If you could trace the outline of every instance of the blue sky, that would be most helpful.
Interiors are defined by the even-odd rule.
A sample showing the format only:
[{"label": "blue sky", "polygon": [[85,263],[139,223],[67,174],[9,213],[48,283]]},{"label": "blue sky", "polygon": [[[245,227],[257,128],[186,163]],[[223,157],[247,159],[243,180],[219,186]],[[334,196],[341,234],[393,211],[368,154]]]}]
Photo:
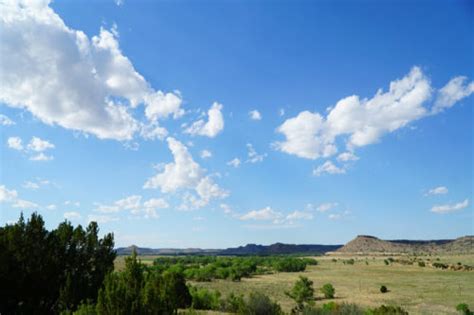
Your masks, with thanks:
[{"label": "blue sky", "polygon": [[345,243],[358,234],[370,234],[387,239],[418,239],[451,238],[474,233],[473,198],[473,111],[474,75],[473,4],[466,1],[122,1],[101,1],[84,4],[77,1],[36,2],[12,1],[2,2],[0,62],[0,130],[1,134],[0,179],[0,224],[16,221],[20,213],[40,212],[51,229],[65,218],[79,225],[97,219],[103,232],[114,231],[117,246],[136,245],[158,247],[224,247],[255,243]]}]

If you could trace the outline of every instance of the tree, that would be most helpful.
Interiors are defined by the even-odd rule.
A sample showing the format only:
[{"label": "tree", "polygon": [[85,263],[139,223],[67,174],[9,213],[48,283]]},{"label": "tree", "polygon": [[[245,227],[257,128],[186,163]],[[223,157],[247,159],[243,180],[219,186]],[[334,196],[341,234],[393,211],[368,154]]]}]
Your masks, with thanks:
[{"label": "tree", "polygon": [[306,304],[313,305],[314,303],[314,293],[313,282],[306,277],[300,276],[294,285],[290,292],[285,293],[296,302],[297,306],[297,310],[302,310]]},{"label": "tree", "polygon": [[18,313],[56,314],[66,310],[75,310],[82,301],[89,300],[95,302],[98,290],[102,283],[106,274],[112,270],[115,257],[113,234],[108,234],[102,239],[98,239],[98,228],[96,223],[91,223],[85,231],[80,225],[75,228],[68,222],[61,223],[56,230],[49,231],[45,229],[43,218],[34,212],[26,223],[22,215],[17,223],[0,228],[0,294],[2,301],[0,305],[0,314]]},{"label": "tree", "polygon": [[327,299],[331,299],[334,298],[335,292],[335,290],[332,284],[328,283],[326,284],[324,284],[320,289],[321,293],[323,293],[325,298]]}]

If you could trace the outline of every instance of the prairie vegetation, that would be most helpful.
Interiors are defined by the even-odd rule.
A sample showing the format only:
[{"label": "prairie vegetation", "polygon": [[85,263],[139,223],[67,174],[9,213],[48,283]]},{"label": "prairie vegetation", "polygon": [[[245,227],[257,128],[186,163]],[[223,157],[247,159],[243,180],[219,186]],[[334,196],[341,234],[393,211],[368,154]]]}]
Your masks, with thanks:
[{"label": "prairie vegetation", "polygon": [[221,257],[215,256],[140,257],[134,252],[131,256],[115,258],[113,235],[109,234],[100,239],[98,225],[92,222],[85,228],[65,222],[48,232],[40,215],[34,213],[26,223],[22,216],[17,223],[0,228],[0,314],[77,314],[81,315],[136,314],[193,314],[205,312],[264,315],[281,314],[351,314],[355,315],[412,314],[472,314],[470,308],[474,300],[474,273],[470,267],[474,260],[472,255],[443,256],[341,257],[322,256],[314,257],[280,256]]}]

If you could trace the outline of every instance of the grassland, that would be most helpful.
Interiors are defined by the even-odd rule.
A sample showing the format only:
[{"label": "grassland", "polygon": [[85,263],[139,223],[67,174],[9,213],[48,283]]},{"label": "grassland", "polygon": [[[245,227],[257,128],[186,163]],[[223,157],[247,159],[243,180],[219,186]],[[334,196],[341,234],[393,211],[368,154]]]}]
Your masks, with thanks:
[{"label": "grassland", "polygon": [[[232,292],[246,294],[251,291],[261,291],[280,303],[285,311],[289,311],[295,304],[284,293],[289,290],[301,274],[313,280],[316,289],[327,283],[332,283],[336,289],[336,302],[348,302],[370,307],[378,306],[382,304],[391,304],[403,306],[411,314],[458,314],[455,310],[455,306],[460,303],[467,303],[474,307],[474,272],[441,270],[430,267],[420,267],[416,265],[403,265],[399,264],[385,265],[383,256],[369,256],[365,257],[357,256],[324,256],[315,258],[320,262],[317,266],[308,266],[306,272],[290,273],[278,273],[245,278],[238,282],[234,282],[227,280],[215,280],[211,282],[192,282],[193,285],[219,290],[224,296]],[[462,256],[434,256],[420,257],[426,260],[437,261],[445,263],[458,263],[474,265],[474,255],[464,255]],[[143,256],[142,261],[147,264],[153,262],[153,257]],[[343,260],[355,258],[355,265],[343,264]],[[379,291],[381,285],[387,286],[390,292],[383,294]],[[123,263],[123,257],[118,257],[116,265],[120,270]],[[322,295],[318,293],[317,305],[329,301],[322,299]]]}]

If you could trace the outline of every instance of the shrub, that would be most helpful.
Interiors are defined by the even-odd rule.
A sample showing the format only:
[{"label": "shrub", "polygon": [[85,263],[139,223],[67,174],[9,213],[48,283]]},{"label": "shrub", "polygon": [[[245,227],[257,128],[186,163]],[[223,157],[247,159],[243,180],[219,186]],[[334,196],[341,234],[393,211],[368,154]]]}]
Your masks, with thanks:
[{"label": "shrub", "polygon": [[456,306],[456,310],[460,312],[463,315],[470,315],[474,314],[474,312],[471,312],[469,308],[468,304],[464,303],[461,303]]},{"label": "shrub", "polygon": [[384,261],[385,265],[389,265],[390,264],[389,260],[385,259]]},{"label": "shrub", "polygon": [[407,311],[402,308],[398,306],[387,306],[383,305],[379,307],[372,309],[367,312],[368,315],[406,315],[410,314]]},{"label": "shrub", "polygon": [[335,293],[335,289],[332,284],[328,283],[324,285],[320,288],[321,293],[323,293],[325,298],[327,299],[331,299],[334,298]]},{"label": "shrub", "polygon": [[226,312],[234,313],[238,313],[245,308],[245,303],[244,299],[242,295],[234,295],[233,293],[229,294],[226,298],[221,300],[221,305],[220,310]]},{"label": "shrub", "polygon": [[302,315],[366,315],[366,312],[356,304],[351,304],[347,303],[337,304],[334,302],[330,302],[325,304],[321,307],[306,307],[299,313]]},{"label": "shrub", "polygon": [[297,309],[301,310],[304,306],[304,304],[312,304],[314,300],[314,295],[313,282],[306,277],[300,276],[299,280],[296,281],[290,292],[286,292],[286,295],[293,299],[297,305]]},{"label": "shrub", "polygon": [[191,303],[192,308],[200,310],[218,310],[220,305],[220,291],[214,291],[204,288],[190,287],[190,291],[192,299],[192,305]]},{"label": "shrub", "polygon": [[387,287],[384,285],[383,284],[380,288],[380,292],[383,293],[387,293],[388,291]]},{"label": "shrub", "polygon": [[424,261],[419,261],[418,264],[419,267],[425,267],[426,266]]},{"label": "shrub", "polygon": [[282,315],[284,314],[279,304],[271,300],[269,297],[262,293],[258,292],[252,292],[249,296],[245,303],[245,304],[241,310],[239,310],[239,314],[252,315]]}]

